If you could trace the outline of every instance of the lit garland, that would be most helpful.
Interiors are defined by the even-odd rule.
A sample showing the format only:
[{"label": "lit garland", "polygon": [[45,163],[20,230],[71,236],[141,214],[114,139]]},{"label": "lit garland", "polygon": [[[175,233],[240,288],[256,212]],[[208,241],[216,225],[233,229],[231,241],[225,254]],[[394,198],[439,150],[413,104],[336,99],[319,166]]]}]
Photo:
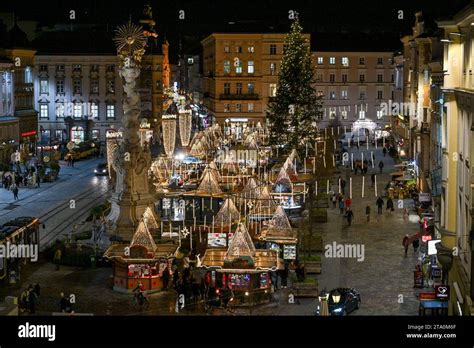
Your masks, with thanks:
[{"label": "lit garland", "polygon": [[172,157],[175,148],[176,138],[176,115],[162,115],[163,136],[164,148],[166,153],[168,157]]},{"label": "lit garland", "polygon": [[190,110],[183,110],[179,112],[179,129],[182,147],[183,146],[185,147],[188,146],[190,141],[192,128],[192,111]]}]

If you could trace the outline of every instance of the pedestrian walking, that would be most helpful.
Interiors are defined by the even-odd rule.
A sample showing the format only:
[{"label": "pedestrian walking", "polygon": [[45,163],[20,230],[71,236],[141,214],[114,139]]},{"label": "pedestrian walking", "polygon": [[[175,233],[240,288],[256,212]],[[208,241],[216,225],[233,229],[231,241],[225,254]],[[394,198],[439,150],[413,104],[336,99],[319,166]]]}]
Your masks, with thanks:
[{"label": "pedestrian walking", "polygon": [[282,270],[281,271],[281,284],[282,288],[287,288],[287,282],[289,270],[287,265],[284,266],[286,267]]},{"label": "pedestrian walking", "polygon": [[370,217],[371,209],[369,203],[366,207],[366,212],[367,222],[370,222]]},{"label": "pedestrian walking", "polygon": [[383,207],[384,203],[383,199],[379,196],[376,202],[376,204],[378,208],[378,214],[382,214],[383,212]]},{"label": "pedestrian walking", "polygon": [[39,172],[36,172],[36,180],[37,186],[39,189],[40,185],[40,177]]},{"label": "pedestrian walking", "polygon": [[382,160],[379,162],[379,166],[378,164],[380,171],[381,174],[383,171],[384,164]]},{"label": "pedestrian walking", "polygon": [[391,214],[394,210],[394,204],[392,198],[389,197],[387,200],[386,205],[386,210],[389,210]]},{"label": "pedestrian walking", "polygon": [[404,246],[405,252],[405,256],[407,255],[409,244],[409,238],[408,234],[406,234],[402,241],[402,245]]},{"label": "pedestrian walking", "polygon": [[342,194],[345,194],[345,190],[346,182],[344,179],[341,179],[341,188]]},{"label": "pedestrian walking", "polygon": [[339,201],[339,206],[341,216],[342,215],[344,211],[344,203],[342,199]]},{"label": "pedestrian walking", "polygon": [[345,204],[346,209],[350,209],[352,202],[351,198],[349,196],[347,199],[346,197]]},{"label": "pedestrian walking", "polygon": [[351,226],[352,221],[354,217],[353,211],[352,211],[350,207],[349,207],[346,212],[346,217],[348,222],[348,226]]},{"label": "pedestrian walking", "polygon": [[14,196],[14,200],[18,200],[18,192],[19,190],[17,186],[15,185],[13,185],[12,190],[12,192]]},{"label": "pedestrian walking", "polygon": [[29,303],[29,308],[30,314],[35,314],[37,298],[37,296],[33,288],[33,285],[29,285],[28,291]]},{"label": "pedestrian walking", "polygon": [[375,185],[375,174],[374,172],[371,176],[371,187],[373,188]]},{"label": "pedestrian walking", "polygon": [[170,277],[170,275],[168,267],[166,267],[163,271],[162,275],[163,285],[163,291],[167,291]]},{"label": "pedestrian walking", "polygon": [[67,311],[68,307],[68,301],[65,296],[63,292],[61,292],[60,295],[60,302],[59,300],[60,311],[61,313],[65,313]]},{"label": "pedestrian walking", "polygon": [[336,204],[337,200],[336,194],[333,194],[332,196],[332,200],[333,208],[336,208]]},{"label": "pedestrian walking", "polygon": [[412,243],[413,249],[414,249],[414,253],[417,253],[419,245],[419,239],[415,239]]},{"label": "pedestrian walking", "polygon": [[387,151],[386,147],[384,147],[383,150],[383,156],[386,157]]},{"label": "pedestrian walking", "polygon": [[409,213],[408,208],[404,208],[403,218],[405,222],[406,221],[407,221],[409,217]]},{"label": "pedestrian walking", "polygon": [[60,266],[61,259],[62,255],[62,252],[60,247],[57,247],[57,248],[54,255],[54,262],[56,265],[56,270],[59,270]]}]

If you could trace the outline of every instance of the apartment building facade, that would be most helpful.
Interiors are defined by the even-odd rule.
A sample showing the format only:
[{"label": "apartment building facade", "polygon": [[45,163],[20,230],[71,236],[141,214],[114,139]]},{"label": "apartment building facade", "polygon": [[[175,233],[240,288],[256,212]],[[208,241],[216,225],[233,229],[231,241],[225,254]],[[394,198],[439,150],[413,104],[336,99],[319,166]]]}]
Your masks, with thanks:
[{"label": "apartment building facade", "polygon": [[[264,122],[266,110],[270,98],[275,97],[279,71],[284,48],[285,34],[231,34],[214,33],[201,41],[203,48],[203,95],[204,103],[220,124],[226,123],[231,127],[252,122]],[[304,35],[309,40],[309,35]]]},{"label": "apartment building facade", "polygon": [[438,26],[444,30],[442,41],[444,45],[443,66],[444,79],[442,88],[442,130],[443,162],[441,208],[440,226],[437,232],[441,242],[437,245],[439,261],[448,272],[448,283],[452,291],[450,298],[449,313],[460,315],[473,315],[474,309],[472,301],[474,297],[473,254],[474,237],[472,224],[474,211],[474,179],[472,169],[472,159],[474,152],[474,78],[473,74],[474,52],[473,34],[474,22],[474,7],[472,3],[449,20],[438,22]]},{"label": "apartment building facade", "polygon": [[315,70],[315,88],[318,95],[323,97],[323,115],[318,125],[323,128],[335,124],[340,125],[349,129],[354,126],[372,131],[378,128],[381,129],[390,123],[387,111],[389,100],[394,100],[394,83],[395,79],[392,52],[340,52],[316,51],[312,53]]}]

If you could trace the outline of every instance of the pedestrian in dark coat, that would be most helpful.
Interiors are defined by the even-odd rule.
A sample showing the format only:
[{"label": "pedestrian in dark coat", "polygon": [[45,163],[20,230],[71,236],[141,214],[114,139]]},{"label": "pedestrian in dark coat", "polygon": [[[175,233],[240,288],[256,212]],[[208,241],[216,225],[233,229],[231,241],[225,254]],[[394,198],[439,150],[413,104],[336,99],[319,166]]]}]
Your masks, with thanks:
[{"label": "pedestrian in dark coat", "polygon": [[168,287],[169,281],[170,276],[168,267],[166,267],[163,271],[162,275],[163,287],[163,291],[167,291]]},{"label": "pedestrian in dark coat", "polygon": [[372,189],[375,185],[375,173],[371,175],[371,181],[372,187],[371,185]]},{"label": "pedestrian in dark coat", "polygon": [[408,239],[409,241],[409,236],[407,235],[406,234],[402,241],[402,245],[404,246],[405,252],[405,256],[407,255],[409,244]]},{"label": "pedestrian in dark coat", "polygon": [[379,196],[376,202],[376,204],[378,208],[378,214],[382,214],[383,211],[382,211],[384,203],[383,199]]},{"label": "pedestrian in dark coat", "polygon": [[412,243],[413,249],[414,249],[414,253],[418,253],[417,252],[419,245],[419,239],[415,239]]},{"label": "pedestrian in dark coat", "polygon": [[366,210],[367,222],[371,221],[370,220],[370,216],[371,210],[370,205],[368,205],[366,206]]},{"label": "pedestrian in dark coat", "polygon": [[394,206],[393,201],[390,197],[389,199],[388,197],[386,205],[386,210],[389,210],[391,214],[394,210]]},{"label": "pedestrian in dark coat", "polygon": [[351,226],[352,221],[354,217],[353,211],[349,208],[348,209],[346,212],[346,216],[348,221],[348,226]]},{"label": "pedestrian in dark coat", "polygon": [[387,151],[386,147],[384,147],[383,150],[383,156],[386,157]]},{"label": "pedestrian in dark coat", "polygon": [[14,196],[14,200],[18,200],[18,191],[19,191],[17,186],[15,184],[12,189],[12,191]]},{"label": "pedestrian in dark coat", "polygon": [[36,303],[37,301],[37,297],[32,285],[30,285],[28,290],[29,304],[30,314],[35,314]]},{"label": "pedestrian in dark coat", "polygon": [[383,161],[380,161],[379,164],[380,173],[384,172],[383,171],[384,164]]}]

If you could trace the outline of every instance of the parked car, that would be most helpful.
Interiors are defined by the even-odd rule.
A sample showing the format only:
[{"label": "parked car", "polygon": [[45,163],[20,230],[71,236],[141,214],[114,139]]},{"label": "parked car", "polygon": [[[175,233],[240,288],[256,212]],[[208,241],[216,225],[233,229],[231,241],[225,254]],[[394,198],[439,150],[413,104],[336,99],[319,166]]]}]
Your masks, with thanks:
[{"label": "parked car", "polygon": [[[361,299],[359,292],[353,288],[338,288],[330,291],[328,298],[328,309],[330,315],[340,316],[349,314],[360,307]],[[316,313],[316,315],[320,315],[320,307],[318,306]]]},{"label": "parked car", "polygon": [[108,175],[108,167],[107,163],[101,163],[100,165],[99,163],[94,171],[94,172],[96,176],[104,175]]}]

